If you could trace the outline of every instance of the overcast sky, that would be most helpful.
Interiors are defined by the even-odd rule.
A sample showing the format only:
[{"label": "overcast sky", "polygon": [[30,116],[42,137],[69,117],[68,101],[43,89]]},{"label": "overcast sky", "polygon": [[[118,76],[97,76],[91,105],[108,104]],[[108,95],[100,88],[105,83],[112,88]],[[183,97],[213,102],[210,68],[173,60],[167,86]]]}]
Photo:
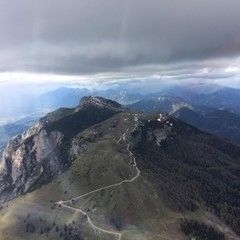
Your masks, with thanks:
[{"label": "overcast sky", "polygon": [[52,82],[70,82],[74,84],[78,82],[111,81],[126,79],[154,77],[163,80],[187,80],[212,81],[240,86],[239,76],[240,72],[240,0],[63,0],[0,0],[0,84],[18,81],[22,82],[35,81],[39,83]]}]

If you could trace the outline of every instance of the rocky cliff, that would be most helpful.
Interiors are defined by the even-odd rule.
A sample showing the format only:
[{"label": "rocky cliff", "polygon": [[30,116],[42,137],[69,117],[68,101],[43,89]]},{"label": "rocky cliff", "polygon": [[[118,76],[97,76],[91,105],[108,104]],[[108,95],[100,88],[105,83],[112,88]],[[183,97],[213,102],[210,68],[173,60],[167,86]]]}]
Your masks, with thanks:
[{"label": "rocky cliff", "polygon": [[0,200],[4,201],[26,192],[45,182],[49,181],[52,177],[62,172],[70,163],[78,153],[79,154],[86,146],[86,142],[82,147],[81,142],[76,145],[75,136],[85,129],[95,124],[104,120],[121,111],[121,105],[106,99],[95,97],[84,97],[79,106],[73,109],[61,109],[49,114],[38,123],[29,129],[24,133],[10,140],[5,150],[2,152],[0,160]]}]

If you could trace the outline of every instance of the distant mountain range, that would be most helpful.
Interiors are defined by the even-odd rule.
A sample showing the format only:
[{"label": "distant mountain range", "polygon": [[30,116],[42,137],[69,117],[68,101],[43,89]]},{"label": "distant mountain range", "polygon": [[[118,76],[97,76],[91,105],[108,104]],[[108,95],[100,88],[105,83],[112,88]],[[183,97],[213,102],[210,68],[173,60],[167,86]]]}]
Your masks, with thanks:
[{"label": "distant mountain range", "polygon": [[240,144],[240,115],[234,113],[230,111],[217,109],[210,107],[198,105],[193,105],[190,103],[179,97],[165,96],[159,96],[145,99],[133,104],[127,106],[134,111],[141,111],[146,113],[150,113],[165,112],[182,120],[183,121],[208,132],[224,137],[236,143]]},{"label": "distant mountain range", "polygon": [[146,89],[142,89],[127,87],[123,88],[122,86],[118,87],[110,88],[106,90],[91,90],[84,88],[73,88],[63,87],[53,90],[36,97],[24,95],[25,96],[15,96],[8,99],[4,99],[5,108],[0,108],[0,118],[12,117],[19,118],[19,116],[24,117],[34,113],[42,113],[42,115],[61,107],[75,107],[78,103],[79,99],[85,96],[100,96],[117,101],[124,105],[131,104],[144,99],[162,96],[166,96],[179,97],[190,104],[210,107],[218,109],[223,109],[230,110],[237,113],[240,113],[239,105],[238,105],[240,98],[240,90],[236,89],[220,87],[217,85],[196,85],[194,86],[176,86],[166,87],[161,90],[156,89],[154,92],[150,92]]},{"label": "distant mountain range", "polygon": [[114,100],[119,102],[124,105],[132,104],[138,101],[151,98],[155,98],[163,96],[169,96],[173,97],[180,98],[184,101],[193,105],[200,106],[205,106],[209,108],[221,109],[232,110],[230,111],[240,112],[239,101],[240,103],[240,89],[227,88],[223,88],[215,87],[214,89],[212,85],[211,90],[204,94],[203,91],[203,87],[201,89],[197,88],[174,87],[163,90],[159,92],[151,93],[144,93],[124,90],[114,89],[110,89],[102,91],[89,91],[88,89],[68,88],[60,88],[40,96],[37,100],[38,103],[37,106],[41,106],[45,108],[51,108],[55,109],[61,107],[73,107],[77,105],[78,101],[81,97],[91,95],[96,96],[100,96]]},{"label": "distant mountain range", "polygon": [[[98,239],[103,240],[112,239],[171,239],[182,240],[188,238],[221,240],[226,239],[239,239],[240,220],[239,216],[240,202],[239,180],[240,162],[240,146],[208,133],[163,112],[155,114],[137,113],[112,100],[93,96],[83,97],[79,104],[73,108],[61,108],[48,114],[23,134],[13,138],[3,152],[0,161],[0,198],[1,202],[0,235],[7,239],[49,239],[53,240],[62,239],[66,240]],[[172,108],[170,104],[177,104],[177,98],[157,98],[169,110],[177,114],[182,109],[198,112],[193,107],[182,103],[182,108]],[[220,111],[213,114],[201,108],[199,113],[220,118],[224,113]],[[198,238],[199,234],[206,238]]]},{"label": "distant mountain range", "polygon": [[84,88],[75,88],[61,87],[54,90],[45,93],[39,96],[35,97],[32,96],[30,97],[25,96],[25,97],[18,96],[17,104],[13,99],[9,99],[9,101],[5,100],[5,108],[0,108],[0,118],[12,117],[19,118],[19,116],[25,116],[30,115],[36,113],[42,113],[42,116],[49,112],[61,107],[66,107],[70,108],[74,107],[78,105],[79,101],[82,97],[91,95],[94,96],[100,96],[108,98],[119,102],[124,105],[132,103],[142,99],[142,93],[135,93],[131,91],[116,89],[100,90],[91,90]]},{"label": "distant mountain range", "polygon": [[[175,86],[163,89],[161,92],[149,93],[145,91],[139,92],[138,90],[117,88],[99,91],[93,90],[89,90],[85,88],[72,88],[62,87],[44,94],[36,98],[22,102],[23,108],[20,103],[17,105],[12,105],[10,110],[7,106],[0,111],[0,120],[12,116],[18,121],[22,119],[33,119],[32,115],[39,117],[43,116],[47,113],[62,107],[71,108],[77,106],[80,98],[90,95],[99,96],[111,99],[129,107],[134,110],[138,110],[150,113],[162,111],[172,114],[178,112],[174,114],[184,121],[189,123],[199,128],[228,138],[239,143],[238,130],[238,115],[240,115],[240,109],[239,105],[240,99],[240,90],[236,89],[220,87],[217,85],[197,85],[192,87],[184,86]],[[0,148],[4,146],[9,139],[14,134],[21,133],[24,129],[18,123],[14,124],[15,121],[11,121],[12,127],[7,127],[1,126]],[[213,115],[219,110],[224,112],[227,117],[222,116],[217,120],[218,124],[213,124],[217,118],[207,116],[211,111]],[[235,120],[228,121],[230,118]],[[1,115],[2,110],[5,112]],[[227,116],[229,113],[231,117]]]},{"label": "distant mountain range", "polygon": [[19,134],[21,134],[36,122],[38,121],[38,117],[37,116],[33,116],[31,117],[27,117],[14,122],[11,122],[6,124],[0,125],[0,151],[4,148],[9,140],[10,139],[15,136]]},{"label": "distant mountain range", "polygon": [[152,96],[157,96],[165,94],[166,95],[170,96],[179,97],[190,103],[194,105],[200,106],[204,106],[212,108],[221,109],[231,110],[236,112],[239,113],[240,111],[239,101],[240,99],[240,89],[235,89],[226,87],[219,90],[212,92],[204,94],[205,93],[198,93],[193,91],[189,91],[189,89],[181,88],[175,88],[162,92],[157,93]]},{"label": "distant mountain range", "polygon": [[168,96],[164,95],[158,95],[158,97],[152,97],[146,98],[130,105],[126,105],[131,109],[136,111],[140,111],[144,112],[149,113],[168,112],[166,113],[174,112],[182,108],[182,107],[186,107],[192,109],[194,109],[194,107],[183,99],[179,97]]}]

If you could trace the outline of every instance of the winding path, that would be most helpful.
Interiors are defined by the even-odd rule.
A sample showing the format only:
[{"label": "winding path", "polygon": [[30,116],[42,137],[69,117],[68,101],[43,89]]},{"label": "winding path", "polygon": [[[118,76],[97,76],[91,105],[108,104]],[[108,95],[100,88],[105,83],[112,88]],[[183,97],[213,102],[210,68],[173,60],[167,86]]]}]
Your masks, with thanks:
[{"label": "winding path", "polygon": [[[127,150],[130,158],[130,164],[135,167],[136,171],[136,175],[132,178],[130,179],[126,179],[118,183],[113,184],[109,185],[93,190],[89,192],[76,197],[69,200],[56,202],[57,205],[66,209],[73,210],[71,211],[79,212],[85,216],[88,222],[92,228],[100,232],[101,232],[113,235],[119,240],[121,240],[122,235],[120,232],[107,230],[98,226],[94,224],[88,214],[81,209],[71,207],[71,206],[65,204],[69,203],[73,203],[73,201],[79,200],[79,199],[90,195],[94,193],[96,193],[100,191],[116,187],[124,184],[125,183],[131,183],[137,179],[140,175],[141,172],[137,166],[136,160],[133,154],[130,150],[130,145],[128,142],[127,146]],[[127,134],[129,130],[128,128],[119,139],[116,143],[120,143],[123,139],[126,143],[126,134]],[[131,131],[134,132],[138,126],[138,119],[134,116],[135,125],[134,129]]]}]

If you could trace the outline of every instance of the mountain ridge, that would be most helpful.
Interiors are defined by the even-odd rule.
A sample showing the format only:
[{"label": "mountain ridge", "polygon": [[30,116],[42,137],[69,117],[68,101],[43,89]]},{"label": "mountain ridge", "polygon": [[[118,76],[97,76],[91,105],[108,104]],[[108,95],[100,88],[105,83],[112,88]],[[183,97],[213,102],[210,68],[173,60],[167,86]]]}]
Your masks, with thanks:
[{"label": "mountain ridge", "polygon": [[182,98],[169,96],[160,96],[155,98],[145,99],[131,105],[127,105],[130,109],[138,111],[147,113],[166,112],[170,115],[176,117],[185,122],[205,131],[219,136],[227,139],[231,141],[240,144],[239,132],[240,134],[240,118],[238,114],[226,110],[222,110],[203,106],[199,106],[193,105],[188,102],[184,101]]},{"label": "mountain ridge", "polygon": [[[227,239],[238,239],[230,227],[238,234],[239,219],[236,214],[239,206],[237,176],[239,169],[240,146],[231,143],[200,130],[176,118],[164,113],[152,114],[141,114],[127,110],[119,104],[110,100],[90,96],[82,99],[81,103],[76,108],[70,109],[63,108],[49,114],[40,120],[39,124],[34,126],[21,136],[12,140],[5,151],[8,155],[1,163],[8,162],[8,166],[1,165],[1,181],[2,201],[12,200],[2,204],[3,209],[0,213],[4,222],[11,216],[17,224],[19,230],[29,226],[37,231],[25,233],[21,236],[37,239],[43,237],[58,240],[61,233],[67,239],[73,240],[72,236],[68,236],[69,231],[77,235],[80,240],[87,236],[90,240],[97,239],[112,240],[120,236],[124,239],[145,239],[149,240],[163,238],[185,240],[180,228],[181,218],[192,218],[209,225],[210,219],[212,228],[224,233]],[[10,236],[20,236],[18,232],[11,232],[11,225],[2,230],[0,225],[0,237],[1,231]],[[52,226],[51,220],[61,230],[56,232]],[[30,210],[34,212],[30,217],[25,217]],[[44,221],[39,220],[47,213]],[[9,197],[8,192],[14,193]],[[66,226],[66,222],[73,222]],[[11,213],[16,213],[15,218]],[[228,220],[232,213],[232,219]],[[93,227],[96,231],[94,235]]]},{"label": "mountain ridge", "polygon": [[[34,188],[34,185],[47,181],[60,172],[71,162],[71,158],[68,157],[68,153],[71,146],[71,141],[80,131],[108,118],[122,110],[120,104],[115,104],[111,101],[107,101],[98,98],[94,98],[97,102],[87,101],[91,98],[84,98],[80,106],[73,109],[60,109],[52,113],[41,119],[39,122],[24,133],[10,140],[6,148],[2,154],[0,173],[0,184],[1,198],[11,198]],[[9,193],[9,189],[11,189],[11,194]],[[28,174],[30,170],[32,174]]]}]

